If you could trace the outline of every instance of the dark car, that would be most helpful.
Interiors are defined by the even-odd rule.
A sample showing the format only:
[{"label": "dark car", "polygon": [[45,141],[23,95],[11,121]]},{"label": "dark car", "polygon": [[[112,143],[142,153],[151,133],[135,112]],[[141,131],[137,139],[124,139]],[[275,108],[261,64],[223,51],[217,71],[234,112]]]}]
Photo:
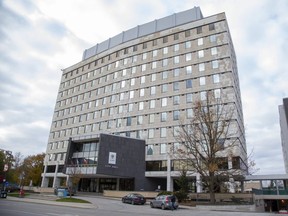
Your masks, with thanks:
[{"label": "dark car", "polygon": [[133,205],[135,204],[139,204],[144,205],[146,203],[146,199],[143,195],[135,193],[131,193],[129,194],[125,195],[127,196],[122,197],[122,202],[125,203],[129,203]]},{"label": "dark car", "polygon": [[[162,195],[158,196],[150,202],[150,207],[153,208],[160,208],[164,210],[167,209],[172,209],[172,205],[171,201],[172,195]],[[175,209],[178,209],[179,205],[176,197],[176,200],[174,204]]]}]

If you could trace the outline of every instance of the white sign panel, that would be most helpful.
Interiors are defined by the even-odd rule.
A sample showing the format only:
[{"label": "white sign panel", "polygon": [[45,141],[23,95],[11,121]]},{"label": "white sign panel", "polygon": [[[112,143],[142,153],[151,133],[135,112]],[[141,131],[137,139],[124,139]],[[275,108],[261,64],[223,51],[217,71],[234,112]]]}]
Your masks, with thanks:
[{"label": "white sign panel", "polygon": [[109,157],[108,164],[112,164],[115,165],[116,163],[116,158],[117,154],[114,152],[109,152]]}]

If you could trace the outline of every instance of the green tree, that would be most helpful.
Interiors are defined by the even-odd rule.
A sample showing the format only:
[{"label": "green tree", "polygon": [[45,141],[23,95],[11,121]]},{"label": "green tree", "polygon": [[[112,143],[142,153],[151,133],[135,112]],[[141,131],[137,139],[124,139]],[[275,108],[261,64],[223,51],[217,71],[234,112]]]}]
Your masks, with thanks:
[{"label": "green tree", "polygon": [[19,167],[20,175],[22,174],[23,176],[22,183],[23,187],[24,185],[26,186],[30,185],[31,180],[32,181],[32,185],[35,186],[39,186],[41,183],[41,174],[43,170],[43,163],[45,155],[45,153],[42,153],[40,154],[28,156],[24,159],[23,164]]}]

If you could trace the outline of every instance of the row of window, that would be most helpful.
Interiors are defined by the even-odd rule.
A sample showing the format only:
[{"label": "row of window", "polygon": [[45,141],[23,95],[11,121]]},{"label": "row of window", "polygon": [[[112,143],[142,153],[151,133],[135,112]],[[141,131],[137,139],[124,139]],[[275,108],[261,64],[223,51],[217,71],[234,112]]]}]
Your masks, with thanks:
[{"label": "row of window", "polygon": [[[157,41],[162,40],[162,45],[165,45],[169,40],[169,36],[164,36],[164,37],[150,41],[145,42],[140,44],[134,45],[131,47],[125,48],[109,55],[96,60],[95,61],[90,63],[75,70],[67,73],[65,74],[65,78],[69,77],[68,76],[68,75],[73,76],[74,71],[76,75],[80,72],[85,70],[84,68],[88,69],[92,66],[96,66],[99,64],[103,64],[105,63],[105,59],[108,61],[115,58],[121,57],[130,53],[135,52],[139,50],[138,47],[142,46],[142,51],[143,51],[149,47],[159,46],[160,45]],[[174,40],[174,41],[179,39],[180,38],[180,34],[185,33],[185,38],[189,37],[193,34],[190,32],[194,31],[193,29],[189,29],[184,32],[180,32],[176,33],[173,34]],[[197,41],[197,46],[202,46],[206,40],[207,37],[199,37],[193,40],[193,41]],[[210,44],[216,41],[216,36],[215,34],[213,35],[209,35]],[[190,45],[185,43],[185,47],[187,47]],[[177,47],[173,49],[176,51],[179,49]],[[151,44],[152,46],[149,45],[150,42],[153,42]],[[192,41],[189,41],[191,44],[192,47]],[[200,28],[202,29],[202,26],[196,29]],[[215,30],[215,29],[216,28],[212,29]],[[198,29],[197,32],[199,32]],[[188,41],[187,39],[185,40]],[[201,31],[202,34],[202,30]]]},{"label": "row of window", "polygon": [[[105,108],[75,116],[56,121],[55,127],[58,127],[62,125],[62,122],[66,122],[66,125],[74,124],[80,122],[89,121],[89,120],[102,118],[105,116],[113,116],[116,114],[120,114],[135,111],[140,111],[150,109],[154,109],[157,107],[167,107],[171,104],[176,105],[180,105],[180,103],[182,96],[178,95],[174,95],[174,96],[148,100],[132,103]],[[92,104],[96,103],[95,104],[96,108],[99,104],[99,100],[95,100],[97,101],[92,101],[82,104],[65,109],[55,113],[57,117],[67,116],[67,115],[81,111],[92,108]],[[193,94],[189,93],[185,95],[186,104],[193,103]],[[221,89],[214,89],[214,98],[221,98]],[[203,90],[200,94],[200,100],[206,100],[207,92]],[[107,104],[105,102],[103,105]]]},{"label": "row of window", "polygon": [[[82,110],[85,106],[88,110],[93,107],[97,107],[102,104],[105,105],[110,102],[110,103],[114,103],[118,101],[122,101],[126,99],[130,100],[136,97],[136,92],[139,98],[150,95],[151,97],[155,97],[160,94],[155,94],[157,93],[176,92],[182,90],[181,92],[186,89],[190,89],[196,85],[195,82],[197,81],[199,86],[204,86],[210,83],[216,84],[220,82],[220,74],[215,74],[207,77],[199,77],[198,80],[194,79],[189,79],[175,82],[171,83],[166,83],[161,85],[142,88],[119,93],[112,94],[111,96],[104,97],[84,103],[81,105],[74,106],[66,109],[65,113],[68,114]],[[76,103],[87,99],[97,95],[103,92],[99,89],[95,89],[97,90],[87,92],[58,102],[57,107],[59,108],[67,105],[71,106],[71,103]],[[120,87],[122,89],[126,87],[126,82],[121,82]]]},{"label": "row of window", "polygon": [[[121,79],[126,76],[130,74],[134,74],[138,71],[143,73],[149,69],[156,70],[157,68],[161,68],[168,66],[170,62],[176,66],[181,62],[189,62],[195,59],[192,52],[184,54],[162,59],[143,63],[138,65],[132,66],[127,66],[127,63],[130,61],[129,58],[124,59],[124,64],[125,68],[121,70],[117,70],[111,73],[107,74],[103,73],[110,70],[112,66],[110,63],[107,67],[103,67],[99,69],[93,70],[87,73],[62,83],[61,85],[61,89],[68,87],[76,83],[80,83],[82,81],[88,80],[93,77],[97,77],[96,83],[98,84],[108,80],[113,77],[113,81],[118,78],[121,73]],[[199,59],[204,58],[206,52],[203,50],[199,50],[197,53],[197,64],[199,61]],[[217,55],[218,53],[217,47],[211,47],[211,57]],[[132,59],[132,63],[138,60],[135,55]],[[115,64],[115,68],[119,67],[118,60]],[[100,74],[104,74],[103,75],[99,77]],[[147,56],[145,53],[142,55]],[[197,70],[201,71],[200,69]]]}]

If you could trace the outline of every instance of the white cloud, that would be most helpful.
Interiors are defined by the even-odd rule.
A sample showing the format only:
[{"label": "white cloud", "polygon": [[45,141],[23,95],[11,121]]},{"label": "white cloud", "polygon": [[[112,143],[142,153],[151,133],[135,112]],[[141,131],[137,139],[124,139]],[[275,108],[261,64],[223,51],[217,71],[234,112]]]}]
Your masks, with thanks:
[{"label": "white cloud", "polygon": [[282,98],[287,97],[288,63],[285,56],[288,51],[287,39],[288,21],[288,3],[284,1],[265,0],[261,1],[235,0],[226,0],[218,1],[216,5],[214,0],[177,1],[167,0],[156,1],[152,0],[143,1],[131,0],[104,0],[100,1],[88,0],[56,0],[44,1],[28,0],[23,2],[5,0],[1,4],[0,36],[1,40],[0,49],[1,62],[0,69],[0,136],[1,148],[8,148],[15,152],[22,151],[31,154],[26,149],[31,148],[37,153],[45,151],[54,107],[61,76],[61,70],[81,61],[83,51],[88,48],[135,26],[197,6],[201,7],[204,17],[225,12],[227,17],[237,57],[247,138],[248,149],[254,148],[255,161],[260,169],[260,173],[279,172],[284,172],[281,149],[278,105],[282,103]]}]

